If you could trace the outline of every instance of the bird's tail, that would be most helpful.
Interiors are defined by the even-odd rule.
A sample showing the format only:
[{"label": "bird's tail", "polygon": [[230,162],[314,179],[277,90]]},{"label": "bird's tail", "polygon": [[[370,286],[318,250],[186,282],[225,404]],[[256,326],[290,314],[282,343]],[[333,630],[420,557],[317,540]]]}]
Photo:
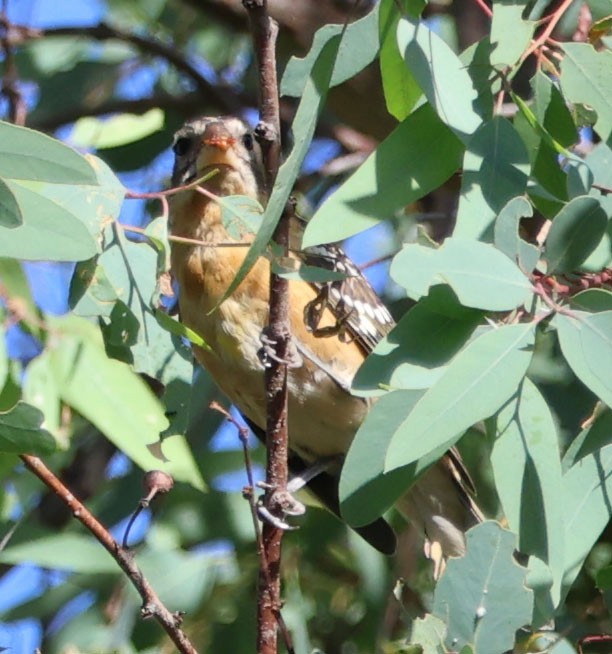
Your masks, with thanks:
[{"label": "bird's tail", "polygon": [[429,469],[396,503],[396,507],[401,514],[425,534],[425,553],[434,563],[434,576],[438,579],[444,568],[447,557],[460,556],[465,553],[465,531],[483,520],[483,515],[473,499],[474,490],[472,482],[457,451],[451,450],[436,464]]}]

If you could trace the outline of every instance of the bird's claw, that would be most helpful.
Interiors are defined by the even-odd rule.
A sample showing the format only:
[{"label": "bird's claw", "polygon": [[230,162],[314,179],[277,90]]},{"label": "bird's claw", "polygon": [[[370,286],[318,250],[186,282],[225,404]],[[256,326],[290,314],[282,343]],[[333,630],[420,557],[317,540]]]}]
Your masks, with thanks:
[{"label": "bird's claw", "polygon": [[284,519],[285,516],[294,516],[303,515],[306,509],[304,505],[293,497],[293,495],[287,490],[275,489],[272,485],[259,481],[257,485],[267,491],[265,499],[258,502],[257,511],[260,518],[280,529],[287,530],[294,530],[298,528],[287,523]]},{"label": "bird's claw", "polygon": [[260,339],[262,346],[258,352],[258,357],[265,368],[271,367],[271,360],[285,364],[290,368],[298,368],[303,364],[303,360],[293,340],[289,336],[287,351],[283,357],[279,356],[276,349],[278,341],[270,336],[267,328],[265,328],[260,335]]}]

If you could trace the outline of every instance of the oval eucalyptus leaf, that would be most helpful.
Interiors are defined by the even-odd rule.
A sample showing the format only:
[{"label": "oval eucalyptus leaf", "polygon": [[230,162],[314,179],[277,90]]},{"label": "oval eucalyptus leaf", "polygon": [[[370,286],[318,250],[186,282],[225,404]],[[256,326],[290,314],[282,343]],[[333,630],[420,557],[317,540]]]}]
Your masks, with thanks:
[{"label": "oval eucalyptus leaf", "polygon": [[407,66],[417,81],[428,100],[442,121],[452,129],[461,140],[467,141],[481,123],[481,118],[475,110],[478,93],[466,68],[446,42],[423,22],[416,19],[402,17],[397,27],[397,40],[399,49]]},{"label": "oval eucalyptus leaf", "polygon": [[597,112],[597,120],[595,128],[602,141],[606,142],[612,132],[612,106],[609,100],[612,95],[612,79],[609,72],[612,67],[612,54],[609,50],[597,51],[592,45],[584,43],[564,43],[562,47],[565,55],[561,65],[561,71],[560,84],[566,100],[575,103],[583,103],[588,105]]},{"label": "oval eucalyptus leaf", "polygon": [[434,249],[416,244],[409,244],[395,257],[391,265],[390,274],[395,281],[407,290],[408,295],[416,300],[427,294],[432,286],[439,284],[447,284],[452,288],[461,304],[467,307],[496,311],[511,310],[526,303],[532,295],[532,288],[528,279],[509,258],[492,246],[481,242],[453,237],[445,240],[441,247]]},{"label": "oval eucalyptus leaf", "polygon": [[597,198],[590,196],[580,196],[567,203],[554,219],[546,240],[544,258],[548,264],[547,272],[551,274],[569,272],[576,270],[582,264],[598,245],[605,233],[608,223],[607,215],[600,202]]},{"label": "oval eucalyptus leaf", "polygon": [[161,462],[152,452],[153,447],[159,445],[159,435],[168,424],[162,405],[142,379],[124,363],[108,358],[97,327],[83,319],[72,316],[51,320],[57,340],[54,348],[47,350],[41,355],[49,359],[49,368],[54,377],[60,398],[93,424],[112,442],[144,470],[160,468],[172,475],[175,479],[187,482],[200,489],[204,489],[204,483],[190,451],[184,439],[178,436],[166,439],[161,446],[166,460]]},{"label": "oval eucalyptus leaf", "polygon": [[612,311],[612,292],[605,289],[592,288],[578,293],[570,298],[570,302],[572,307],[588,312],[595,313],[603,311]]},{"label": "oval eucalyptus leaf", "polygon": [[467,552],[463,557],[449,560],[445,572],[435,588],[433,613],[445,622],[447,628],[446,645],[455,652],[466,645],[471,646],[475,651],[490,654],[501,654],[513,648],[516,631],[529,622],[532,613],[533,593],[525,587],[525,570],[515,562],[516,536],[496,523],[489,520],[469,530],[466,537]]},{"label": "oval eucalyptus leaf", "polygon": [[0,256],[9,256],[32,260],[79,261],[89,259],[99,251],[100,233],[105,225],[118,217],[126,190],[105,163],[94,157],[87,158],[97,176],[94,184],[53,183],[15,180],[8,182],[23,215],[24,223],[15,229],[5,230],[0,241]]},{"label": "oval eucalyptus leaf", "polygon": [[281,96],[300,97],[310,73],[323,49],[332,38],[338,38],[338,54],[334,62],[330,77],[329,88],[333,88],[355,75],[373,61],[378,53],[378,4],[363,18],[346,25],[325,25],[316,32],[310,49],[305,58],[292,57],[286,67],[281,84]]},{"label": "oval eucalyptus leaf", "polygon": [[[303,247],[307,247],[340,240],[376,225],[383,219],[392,217],[397,211],[436,188],[449,178],[459,167],[462,148],[460,141],[440,120],[429,105],[424,105],[408,116],[377,148],[366,160],[321,206],[307,225],[303,239]],[[438,156],[439,152],[445,152],[443,159]]]},{"label": "oval eucalyptus leaf", "polygon": [[6,180],[25,180],[51,183],[92,185],[97,183],[96,175],[87,160],[70,147],[42,133],[26,128],[0,121],[0,177]]},{"label": "oval eucalyptus leaf", "polygon": [[390,471],[415,462],[440,447],[448,448],[462,433],[475,423],[492,415],[515,393],[525,374],[531,360],[534,338],[535,324],[506,325],[489,331],[473,341],[453,359],[441,379],[425,393],[399,426],[392,438],[385,459],[385,470]]},{"label": "oval eucalyptus leaf", "polygon": [[540,253],[538,247],[524,241],[520,236],[519,228],[522,218],[529,218],[533,216],[533,208],[528,199],[523,196],[518,196],[507,203],[496,218],[494,230],[494,246],[505,254],[524,272],[528,274],[534,269],[539,259]]},{"label": "oval eucalyptus leaf", "polygon": [[564,515],[566,537],[565,568],[562,599],[566,595],[581,569],[586,558],[610,519],[610,498],[612,494],[612,445],[608,445],[581,458],[566,471],[563,477],[560,502]]},{"label": "oval eucalyptus leaf", "polygon": [[554,318],[554,323],[557,328],[562,353],[576,375],[584,384],[608,406],[612,406],[612,376],[610,372],[612,368],[612,311],[605,311],[593,314],[577,311],[573,311],[571,315],[559,314]]},{"label": "oval eucalyptus leaf", "polygon": [[136,142],[162,129],[164,125],[164,111],[159,108],[153,108],[140,115],[123,113],[104,119],[88,116],[83,117],[76,121],[71,137],[71,142],[81,148],[93,148],[100,149],[116,147]]},{"label": "oval eucalyptus leaf", "polygon": [[[405,469],[389,473],[384,472],[385,452],[393,436],[409,412],[423,395],[423,391],[395,391],[382,396],[368,413],[352,443],[342,468],[339,486],[339,495],[342,516],[351,525],[358,526],[367,524],[382,515],[407,488],[411,480]],[[422,467],[413,466],[413,478],[426,469],[426,465]]]},{"label": "oval eucalyptus leaf", "polygon": [[523,19],[525,5],[521,2],[516,3],[494,2],[490,39],[494,47],[491,56],[491,65],[499,71],[515,65],[529,44],[536,27],[537,22]]},{"label": "oval eucalyptus leaf", "polygon": [[417,101],[423,93],[411,72],[405,64],[403,56],[399,49],[396,37],[397,28],[400,18],[395,0],[381,0],[379,18],[380,53],[379,57],[383,88],[387,110],[399,121],[403,121],[413,109]]},{"label": "oval eucalyptus leaf", "polygon": [[[561,586],[564,570],[564,518],[558,495],[562,482],[561,462],[558,446],[558,436],[554,419],[546,402],[536,387],[529,379],[524,378],[518,393],[502,410],[497,419],[497,437],[494,443],[491,458],[495,479],[495,483],[510,529],[519,535],[518,549],[523,553],[536,556],[547,564],[552,574],[552,588],[530,586],[536,593],[536,603],[553,611],[560,601]],[[551,614],[539,618],[544,622],[552,618]]]},{"label": "oval eucalyptus leaf", "polygon": [[482,311],[461,307],[446,286],[433,287],[430,295],[424,298],[404,315],[390,333],[379,342],[358,371],[353,381],[352,391],[359,395],[383,394],[383,388],[426,389],[433,385],[443,374],[449,361],[465,344],[482,318]]},{"label": "oval eucalyptus leaf", "polygon": [[42,426],[45,417],[37,408],[23,402],[19,402],[7,412],[0,412],[0,451],[14,453],[24,454],[47,455],[55,451],[56,447],[55,439]]},{"label": "oval eucalyptus leaf", "polygon": [[462,237],[479,238],[483,236],[490,240],[492,222],[509,200],[525,193],[530,170],[528,152],[521,137],[513,125],[503,117],[497,116],[481,125],[468,144],[464,159],[461,191],[454,234]]}]

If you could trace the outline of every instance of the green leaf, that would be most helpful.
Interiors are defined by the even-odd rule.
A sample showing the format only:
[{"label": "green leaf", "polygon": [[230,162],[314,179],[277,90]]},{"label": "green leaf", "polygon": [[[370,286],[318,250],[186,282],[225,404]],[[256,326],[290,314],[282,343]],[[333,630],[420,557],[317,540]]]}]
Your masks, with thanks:
[{"label": "green leaf", "polygon": [[393,260],[390,271],[391,277],[406,290],[410,297],[417,300],[427,294],[430,288],[438,284],[447,284],[452,288],[461,304],[467,307],[497,311],[510,310],[522,305],[528,301],[532,293],[531,283],[514,263],[501,252],[492,246],[481,242],[458,238],[447,238],[439,249],[434,249],[415,244],[410,244],[404,247]]},{"label": "green leaf", "polygon": [[178,480],[187,482],[200,489],[205,486],[184,438],[176,436],[164,440],[160,448],[167,461],[160,461],[152,452],[159,447],[159,434],[168,424],[160,402],[142,380],[126,364],[108,358],[104,350],[99,331],[94,325],[80,318],[71,316],[51,320],[51,326],[57,338],[54,346],[43,353],[42,357],[48,358],[50,370],[54,377],[61,399],[78,411],[138,465],[144,470],[161,468]]},{"label": "green leaf", "polygon": [[602,405],[603,408],[596,407],[593,416],[594,420],[588,428],[583,429],[579,435],[572,441],[564,456],[564,464],[568,468],[578,463],[581,459],[598,451],[612,443],[612,410],[609,409]]},{"label": "green leaf", "polygon": [[397,29],[397,40],[399,49],[407,66],[423,91],[427,99],[443,122],[451,128],[459,138],[466,142],[483,121],[475,109],[478,93],[470,76],[462,62],[441,37],[427,27],[424,22],[402,16]]},{"label": "green leaf", "polygon": [[193,344],[210,352],[210,348],[203,338],[193,330],[182,323],[172,318],[165,312],[157,309],[154,314],[159,324],[170,333],[187,339]]},{"label": "green leaf", "polygon": [[533,208],[530,202],[522,195],[509,201],[500,212],[495,222],[494,233],[494,243],[496,248],[508,256],[524,273],[529,274],[535,267],[539,259],[540,253],[538,247],[524,241],[520,236],[520,225],[523,218],[533,217]]},{"label": "green leaf", "polygon": [[264,210],[256,199],[242,195],[235,195],[226,197],[218,197],[215,202],[222,208],[221,218],[224,226],[228,232],[230,237],[236,240],[241,240],[247,234],[256,234],[262,222]]},{"label": "green leaf", "polygon": [[554,219],[546,241],[544,257],[548,264],[547,272],[551,274],[569,272],[577,269],[601,241],[608,224],[607,214],[596,197],[582,196],[573,199],[560,211]]},{"label": "green leaf", "polygon": [[447,568],[435,588],[433,613],[447,624],[446,646],[456,651],[468,644],[476,651],[491,654],[501,654],[513,648],[516,631],[530,621],[533,599],[532,592],[525,588],[525,569],[514,562],[515,537],[512,533],[503,529],[496,522],[485,522],[471,529],[466,535],[467,552],[463,558],[448,560]]},{"label": "green leaf", "polygon": [[552,586],[536,586],[531,579],[529,585],[536,593],[536,603],[540,606],[541,622],[547,622],[552,616],[552,612],[546,615],[545,606],[556,607],[560,601],[561,583],[564,571],[564,518],[558,495],[562,480],[561,464],[555,422],[547,404],[535,385],[525,377],[519,389],[519,393],[502,410],[497,419],[497,437],[494,443],[491,458],[496,486],[510,529],[519,535],[519,551],[524,554],[534,555],[546,563],[552,574]]},{"label": "green leaf", "polygon": [[71,148],[46,135],[27,128],[0,121],[0,177],[6,180],[24,180],[63,184],[78,184],[93,185],[97,184],[96,174],[87,160]]},{"label": "green leaf", "polygon": [[382,0],[380,4],[379,22],[380,48],[380,54],[379,59],[385,100],[388,111],[399,121],[403,121],[413,109],[417,101],[423,94],[412,74],[406,66],[397,44],[396,33],[400,17],[394,0]]},{"label": "green leaf", "polygon": [[484,235],[490,238],[490,231],[493,221],[509,200],[525,193],[529,171],[529,159],[524,143],[510,122],[501,117],[497,116],[480,126],[470,141],[464,156],[462,186],[454,235],[478,239]]},{"label": "green leaf", "polygon": [[563,509],[566,535],[565,572],[563,583],[563,597],[567,594],[591,549],[610,520],[610,497],[612,493],[612,445],[608,445],[600,450],[583,457],[568,469],[563,478],[560,503]]},{"label": "green leaf", "polygon": [[97,181],[94,185],[80,184],[65,184],[14,180],[7,183],[18,202],[25,223],[14,229],[4,231],[0,243],[0,255],[32,260],[81,261],[92,257],[98,250],[100,232],[104,225],[118,216],[125,190],[109,168],[99,159],[89,157],[90,165],[97,175]]},{"label": "green leaf", "polygon": [[612,406],[612,376],[610,372],[612,368],[612,311],[605,311],[593,314],[578,311],[574,311],[569,315],[558,313],[554,320],[554,324],[557,328],[562,353],[576,375],[584,384],[608,406]]},{"label": "green leaf", "polygon": [[567,148],[576,143],[579,137],[570,111],[565,100],[556,85],[550,77],[539,70],[533,79],[534,103],[533,107],[535,116],[542,127],[560,147]]},{"label": "green leaf", "polygon": [[493,12],[490,37],[491,42],[494,46],[491,56],[491,65],[500,70],[514,66],[517,62],[529,44],[536,26],[535,22],[522,19],[526,2],[518,0],[495,0],[493,4]]},{"label": "green leaf", "polygon": [[131,361],[135,370],[157,379],[164,384],[177,377],[191,381],[191,357],[186,347],[171,337],[170,332],[160,325],[156,316],[158,293],[156,282],[158,269],[158,251],[147,242],[134,242],[127,239],[121,229],[110,226],[105,233],[105,249],[98,259],[93,277],[90,270],[93,264],[77,269],[71,295],[71,304],[79,315],[101,315],[109,318],[104,323],[108,336],[115,335],[114,343],[123,350],[130,349],[123,357]]},{"label": "green leaf", "polygon": [[410,644],[419,645],[422,649],[422,654],[445,654],[447,651],[444,644],[447,631],[445,622],[431,614],[426,614],[424,618],[418,618],[412,621],[411,634],[409,640]]},{"label": "green leaf", "polygon": [[[38,454],[43,455],[52,453],[56,448],[55,441],[48,432],[40,427],[44,421],[44,415],[34,406],[22,401],[21,388],[17,387],[18,395],[10,399],[17,401],[7,402],[8,409],[0,411],[0,451],[10,453]],[[9,385],[12,380],[8,376]]]},{"label": "green leaf", "polygon": [[281,88],[281,96],[300,97],[309,77],[324,49],[332,39],[339,38],[337,51],[327,88],[332,88],[351,78],[372,62],[378,53],[378,5],[375,5],[372,11],[362,18],[347,25],[326,25],[318,30],[315,34],[311,48],[306,57],[301,59],[294,57],[290,59],[282,79]]},{"label": "green leaf", "polygon": [[4,181],[0,178],[0,227],[11,228],[21,225],[23,222],[23,215],[14,194]]},{"label": "green leaf", "polygon": [[409,486],[435,460],[435,456],[428,458],[425,463],[385,473],[385,453],[392,438],[410,411],[424,394],[422,390],[414,391],[393,391],[381,397],[367,414],[352,443],[342,468],[339,486],[339,495],[342,517],[353,526],[365,525],[381,516]]},{"label": "green leaf", "polygon": [[0,451],[12,453],[42,455],[47,455],[55,451],[56,447],[55,439],[42,427],[44,416],[37,408],[23,402],[18,402],[13,408],[6,412],[0,412]]},{"label": "green leaf", "polygon": [[119,114],[106,119],[87,116],[76,121],[71,137],[71,142],[82,148],[111,148],[136,142],[163,128],[164,122],[164,112],[159,108],[154,108],[140,115],[132,114]]},{"label": "green leaf", "polygon": [[385,458],[385,470],[389,471],[411,464],[435,449],[444,446],[446,450],[471,425],[494,414],[516,391],[525,374],[531,360],[535,326],[531,324],[505,325],[488,332],[473,341],[454,358],[439,381],[427,391],[406,417],[393,436]]},{"label": "green leaf", "polygon": [[596,51],[591,44],[566,42],[562,44],[565,55],[561,64],[561,72],[560,83],[566,100],[575,103],[584,103],[590,105],[597,113],[597,121],[594,128],[605,143],[612,133],[612,104],[610,100],[612,96],[612,76],[608,73],[612,68],[612,53],[608,50]]},{"label": "green leaf", "polygon": [[294,145],[289,155],[279,169],[265,213],[259,229],[256,234],[254,241],[234,279],[227,289],[219,304],[232,294],[248,273],[259,257],[263,254],[271,239],[277,224],[285,209],[296,179],[313,137],[318,115],[323,106],[329,85],[334,64],[342,41],[337,37],[328,34],[329,39],[322,47],[319,54],[313,64],[305,84],[300,102],[292,125]]},{"label": "green leaf", "polygon": [[118,565],[105,548],[92,537],[66,533],[48,536],[9,547],[0,552],[0,562],[18,564],[28,562],[46,568],[65,570],[84,573],[103,574],[111,574],[120,572]]},{"label": "green leaf", "polygon": [[[307,225],[303,239],[304,247],[340,240],[378,224],[380,220],[392,217],[399,209],[422,197],[446,181],[458,168],[462,149],[461,144],[453,134],[438,118],[429,105],[424,105],[409,116],[387,137],[356,171],[322,205]],[[445,152],[443,159],[438,156],[439,152]]]},{"label": "green leaf", "polygon": [[593,288],[578,293],[570,298],[570,302],[573,308],[593,313],[604,311],[612,311],[612,292],[604,289]]},{"label": "green leaf", "polygon": [[352,393],[364,396],[378,395],[383,393],[382,387],[397,389],[426,389],[436,383],[446,369],[446,364],[463,347],[482,318],[482,312],[462,307],[447,286],[437,286],[432,289],[430,295],[424,298],[404,315],[391,332],[380,341],[357,372],[352,385]]}]

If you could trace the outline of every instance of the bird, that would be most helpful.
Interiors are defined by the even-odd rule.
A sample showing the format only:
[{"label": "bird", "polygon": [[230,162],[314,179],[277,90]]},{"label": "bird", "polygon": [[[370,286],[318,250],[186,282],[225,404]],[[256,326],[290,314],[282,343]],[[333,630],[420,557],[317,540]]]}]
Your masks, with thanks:
[{"label": "bird", "polygon": [[[266,426],[265,358],[261,339],[268,322],[270,257],[260,256],[242,282],[224,299],[226,292],[244,260],[253,235],[247,227],[229,230],[216,197],[243,195],[266,206],[261,151],[252,129],[237,116],[205,116],[188,121],[175,135],[173,143],[174,160],[172,187],[186,187],[171,198],[169,231],[176,239],[171,242],[171,273],[177,285],[180,320],[203,338],[210,349],[193,345],[194,356],[261,438]],[[297,475],[321,462],[333,462],[307,484],[310,491],[339,518],[338,483],[342,462],[356,433],[375,400],[352,395],[351,384],[355,374],[373,348],[395,325],[393,318],[355,263],[335,243],[300,250],[301,219],[291,214],[290,255],[299,263],[344,273],[342,278],[314,284],[300,279],[289,281],[289,316],[294,359],[288,367],[289,467]],[[457,451],[453,449],[425,472],[396,503],[396,508],[425,536],[425,553],[434,563],[434,576],[439,577],[447,558],[464,555],[466,530],[484,518],[474,499],[473,483]],[[391,555],[397,546],[395,532],[383,517],[355,530],[380,552]],[[200,179],[207,193],[199,192],[196,182]]]}]

